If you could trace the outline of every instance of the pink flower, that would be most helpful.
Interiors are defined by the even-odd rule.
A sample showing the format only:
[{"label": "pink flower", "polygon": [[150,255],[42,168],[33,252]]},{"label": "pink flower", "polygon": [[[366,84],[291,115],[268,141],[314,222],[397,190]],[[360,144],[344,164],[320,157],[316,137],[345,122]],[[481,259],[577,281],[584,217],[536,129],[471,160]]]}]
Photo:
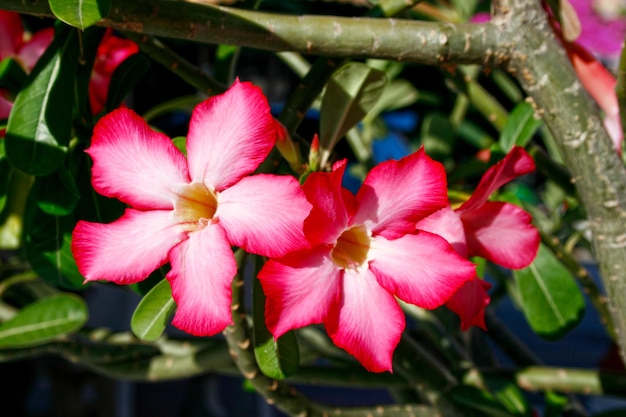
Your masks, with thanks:
[{"label": "pink flower", "polygon": [[[618,58],[622,48],[623,41],[626,36],[626,18],[618,8],[620,2],[613,0],[604,1],[598,0],[568,0],[577,13],[581,26],[581,33],[576,41],[583,47],[602,58],[613,59]],[[611,6],[615,10],[608,10]]]},{"label": "pink flower", "polygon": [[[514,269],[524,268],[530,264],[537,254],[540,238],[538,233],[531,223],[532,219],[530,215],[520,208],[510,203],[487,201],[490,195],[498,188],[510,181],[535,169],[534,160],[520,147],[514,147],[505,158],[486,171],[472,196],[456,210],[446,207],[417,223],[417,228],[440,235],[450,243],[461,256],[466,257],[479,256],[504,267]],[[489,284],[476,277],[469,281],[446,302],[446,306],[460,316],[462,329],[466,330],[473,325],[486,329],[484,318],[484,309],[488,304],[490,299],[486,291],[490,288]]]},{"label": "pink flower", "polygon": [[130,56],[140,51],[137,44],[130,40],[118,37],[114,35],[112,30],[108,29],[99,46],[94,64],[93,71],[89,86],[89,94],[91,109],[94,114],[98,114],[103,110],[106,103],[108,91],[112,75],[119,65]]},{"label": "pink flower", "polygon": [[265,256],[281,256],[300,247],[304,239],[303,223],[311,208],[295,178],[289,176],[261,175],[249,176],[266,157],[274,145],[276,134],[268,103],[258,87],[237,81],[227,92],[200,103],[193,111],[187,141],[187,158],[174,146],[169,138],[150,129],[144,120],[128,109],[121,108],[105,116],[97,123],[91,145],[87,151],[93,160],[92,181],[95,190],[108,197],[116,198],[131,206],[120,219],[108,224],[79,221],[73,233],[72,248],[79,270],[88,281],[106,280],[121,284],[129,284],[143,280],[155,269],[170,261],[171,269],[167,276],[178,308],[173,321],[174,326],[195,335],[214,335],[231,323],[231,282],[237,270],[231,245]]},{"label": "pink flower", "polygon": [[[24,31],[20,15],[17,13],[0,10],[0,61],[10,57],[20,63],[26,72],[30,72],[39,58],[52,41],[54,34],[53,28],[43,29],[30,36]],[[13,103],[8,99],[8,95],[4,90],[0,90],[0,119],[8,118]]]},{"label": "pink flower", "polygon": [[265,322],[276,339],[289,330],[322,322],[333,342],[355,357],[370,371],[379,372],[392,369],[392,354],[399,341],[405,325],[404,315],[395,298],[430,309],[440,306],[467,280],[475,276],[474,266],[456,253],[444,239],[431,233],[415,230],[415,222],[447,205],[445,170],[421,150],[398,161],[387,161],[371,169],[356,197],[342,187],[341,182],[346,166],[345,161],[338,163],[330,173],[312,173],[302,187],[313,208],[304,225],[304,231],[312,247],[267,262],[258,275],[267,298]]}]

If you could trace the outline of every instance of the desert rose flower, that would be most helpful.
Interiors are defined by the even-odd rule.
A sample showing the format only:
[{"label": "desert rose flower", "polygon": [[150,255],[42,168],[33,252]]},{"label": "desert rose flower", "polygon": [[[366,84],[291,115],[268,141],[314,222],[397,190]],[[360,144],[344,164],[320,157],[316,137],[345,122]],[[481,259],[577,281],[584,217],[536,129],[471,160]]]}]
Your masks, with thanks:
[{"label": "desert rose flower", "polygon": [[89,96],[91,109],[94,114],[98,114],[103,110],[106,103],[109,85],[114,72],[120,64],[130,56],[140,51],[137,44],[130,40],[118,37],[114,35],[112,30],[108,29],[100,43],[95,60],[89,86]]},{"label": "desert rose flower", "polygon": [[80,220],[73,231],[72,248],[79,270],[88,281],[105,280],[127,285],[143,280],[155,269],[170,261],[171,269],[167,275],[177,307],[173,325],[194,335],[214,335],[231,323],[231,283],[237,269],[231,246],[238,246],[249,252],[271,257],[281,256],[303,245],[303,223],[312,208],[295,178],[288,176],[250,175],[266,157],[274,145],[276,134],[268,103],[259,88],[249,83],[236,81],[230,89],[199,104],[193,111],[187,141],[187,158],[174,146],[169,138],[150,129],[146,122],[129,109],[121,108],[105,116],[97,123],[88,153],[93,159],[92,180],[94,189],[105,196],[119,199],[130,206],[121,218],[107,225]]},{"label": "desert rose flower", "polygon": [[474,265],[456,253],[444,239],[431,233],[415,230],[415,223],[447,204],[445,171],[441,165],[427,157],[423,149],[398,161],[383,162],[371,170],[356,196],[340,186],[347,162],[338,162],[330,173],[312,173],[302,187],[313,208],[304,225],[305,234],[311,244],[309,248],[291,253],[281,258],[270,259],[258,274],[266,297],[266,320],[268,328],[276,339],[289,330],[322,322],[333,342],[355,357],[370,371],[379,372],[392,369],[392,356],[405,326],[405,317],[395,297],[418,306],[431,309],[440,306],[467,280],[475,275]]},{"label": "desert rose flower", "polygon": [[[535,168],[534,160],[520,147],[514,147],[505,158],[486,171],[473,194],[465,203],[455,210],[448,206],[417,223],[416,227],[439,235],[448,241],[462,257],[479,256],[506,268],[519,269],[528,266],[534,259],[538,250],[540,238],[538,232],[531,223],[532,217],[518,206],[504,202],[488,202],[489,196],[498,188],[519,176],[532,172]],[[460,316],[461,327],[464,331],[474,325],[485,329],[484,309],[490,301],[487,291],[491,285],[476,277],[472,280],[468,281],[446,302],[446,306]]]}]

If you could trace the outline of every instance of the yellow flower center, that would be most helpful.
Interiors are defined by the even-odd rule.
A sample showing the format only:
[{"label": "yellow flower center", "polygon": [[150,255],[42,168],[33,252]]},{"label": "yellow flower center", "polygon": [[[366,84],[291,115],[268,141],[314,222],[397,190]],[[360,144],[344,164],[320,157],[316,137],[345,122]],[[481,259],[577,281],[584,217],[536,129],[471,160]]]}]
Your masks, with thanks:
[{"label": "yellow flower center", "polygon": [[194,231],[202,228],[208,224],[213,218],[217,209],[217,200],[216,195],[212,192],[202,183],[192,183],[184,186],[179,190],[177,199],[174,203],[174,215],[179,224],[184,224],[187,231]]},{"label": "yellow flower center", "polygon": [[332,251],[331,256],[335,264],[343,268],[355,268],[362,265],[366,261],[370,246],[370,238],[367,231],[364,226],[355,226],[343,232],[338,239],[336,244]]}]

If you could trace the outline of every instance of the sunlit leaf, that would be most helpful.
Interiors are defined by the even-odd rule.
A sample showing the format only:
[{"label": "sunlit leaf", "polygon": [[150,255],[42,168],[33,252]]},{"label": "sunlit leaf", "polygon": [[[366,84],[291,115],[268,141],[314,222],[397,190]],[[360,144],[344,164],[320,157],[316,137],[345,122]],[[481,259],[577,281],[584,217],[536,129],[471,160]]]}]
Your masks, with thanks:
[{"label": "sunlit leaf", "polygon": [[345,135],[347,131],[357,124],[374,106],[382,94],[387,84],[387,80],[384,72],[372,68],[362,63],[353,62],[342,67],[333,74],[326,88],[322,101],[320,119],[320,148],[322,152],[322,162],[325,162],[339,139]]},{"label": "sunlit leaf", "polygon": [[6,156],[14,167],[33,175],[46,175],[57,169],[64,159],[70,138],[72,117],[74,82],[78,57],[78,40],[75,32],[69,28],[59,30],[49,48],[44,53],[27,79],[24,86],[17,96],[9,118],[5,141]]},{"label": "sunlit leaf", "polygon": [[290,331],[286,333],[276,341],[265,325],[265,298],[259,280],[255,280],[253,292],[253,310],[254,330],[253,334],[254,350],[255,356],[260,369],[266,376],[276,379],[283,379],[291,375],[296,372],[299,366],[299,351],[297,342],[294,331]]},{"label": "sunlit leaf", "polygon": [[499,141],[500,145],[504,152],[508,152],[516,145],[525,147],[542,123],[541,119],[535,118],[535,111],[531,105],[525,102],[520,102],[513,110],[509,116],[500,136]]},{"label": "sunlit leaf", "polygon": [[513,272],[521,294],[523,311],[532,329],[539,335],[547,339],[558,339],[578,324],[582,317],[585,307],[585,303],[579,288],[570,273],[559,261],[549,249],[541,244],[537,257],[529,267]]},{"label": "sunlit leaf", "polygon": [[33,346],[41,344],[72,333],[80,329],[86,323],[88,316],[87,306],[81,298],[71,294],[58,294],[41,299],[25,307],[14,317],[0,326],[0,348],[11,348]]},{"label": "sunlit leaf", "polygon": [[111,0],[49,0],[50,8],[54,15],[62,21],[70,25],[83,30],[97,22],[109,14],[111,7]]},{"label": "sunlit leaf", "polygon": [[137,306],[131,320],[131,330],[139,339],[147,341],[154,341],[158,339],[164,331],[176,307],[176,305],[172,297],[171,287],[168,280],[164,279],[156,285],[145,295]]}]

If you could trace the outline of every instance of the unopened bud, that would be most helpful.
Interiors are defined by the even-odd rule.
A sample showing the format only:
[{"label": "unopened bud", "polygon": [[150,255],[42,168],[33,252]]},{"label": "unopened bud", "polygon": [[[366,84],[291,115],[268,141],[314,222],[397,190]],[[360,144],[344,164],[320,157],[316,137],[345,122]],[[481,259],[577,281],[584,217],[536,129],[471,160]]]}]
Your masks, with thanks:
[{"label": "unopened bud", "polygon": [[274,119],[276,134],[276,147],[283,157],[294,171],[298,173],[302,170],[302,158],[298,148],[291,138],[286,128],[278,120]]}]

